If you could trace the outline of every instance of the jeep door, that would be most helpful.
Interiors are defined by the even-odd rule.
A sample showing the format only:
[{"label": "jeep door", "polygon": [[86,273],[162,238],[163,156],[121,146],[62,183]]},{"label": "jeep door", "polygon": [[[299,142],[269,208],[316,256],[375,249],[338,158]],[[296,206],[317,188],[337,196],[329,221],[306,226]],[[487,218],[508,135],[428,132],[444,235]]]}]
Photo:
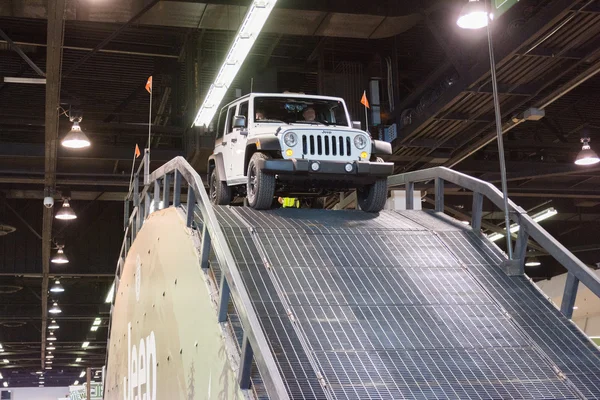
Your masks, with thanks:
[{"label": "jeep door", "polygon": [[229,107],[227,111],[227,116],[225,122],[224,131],[224,135],[221,142],[221,151],[223,156],[223,160],[224,166],[227,176],[227,183],[231,186],[237,183],[232,183],[232,165],[233,155],[231,150],[232,129],[234,118],[237,108],[237,103]]},{"label": "jeep door", "polygon": [[245,180],[244,176],[246,171],[244,169],[245,155],[248,131],[249,101],[245,101],[240,103],[237,109],[236,116],[241,116],[245,117],[246,123],[244,127],[233,127],[230,135],[232,163],[231,164],[231,177],[235,180]]}]

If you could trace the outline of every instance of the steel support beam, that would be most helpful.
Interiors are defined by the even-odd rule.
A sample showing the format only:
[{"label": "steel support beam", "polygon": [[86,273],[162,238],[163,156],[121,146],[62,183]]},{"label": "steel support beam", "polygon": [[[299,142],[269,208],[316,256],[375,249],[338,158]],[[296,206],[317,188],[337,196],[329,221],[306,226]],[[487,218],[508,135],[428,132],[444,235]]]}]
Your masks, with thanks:
[{"label": "steel support beam", "polygon": [[[100,53],[118,54],[140,56],[163,58],[177,59],[180,57],[174,54],[154,53],[143,52],[126,50],[106,49],[102,49],[97,51]],[[20,46],[41,47],[47,47],[47,44],[43,43],[16,41],[15,44]],[[83,51],[88,52],[92,51],[94,49],[88,47],[68,46],[62,45],[63,50]],[[4,40],[0,40],[0,43],[7,44],[9,43]]]},{"label": "steel support beam", "polygon": [[[544,7],[535,17],[522,27],[520,35],[506,36],[506,40],[497,44],[496,49],[497,59],[504,60],[511,55],[516,53],[519,49],[532,44],[539,37],[539,33],[543,32],[553,25],[570,12],[570,9],[574,2],[573,0],[554,0]],[[442,110],[450,104],[462,93],[467,90],[476,82],[489,75],[489,54],[487,48],[477,52],[478,59],[473,67],[462,76],[459,81],[443,93],[438,100],[427,109],[407,127],[400,131],[400,141],[408,140]],[[396,118],[402,113],[405,107],[396,109]],[[498,66],[501,67],[502,61]]]},{"label": "steel support beam", "polygon": [[[531,106],[538,109],[543,110],[599,73],[600,73],[600,60],[596,62],[567,82],[559,88]],[[490,132],[473,144],[461,151],[446,163],[444,165],[448,167],[453,167],[481,149],[496,140],[496,133]],[[525,121],[521,116],[517,116],[504,124],[502,128],[503,134],[505,134]],[[578,63],[571,66],[549,80],[545,82],[545,87],[547,87],[563,76],[576,69],[583,60]],[[600,53],[600,49],[596,48],[590,55],[590,57],[595,57]],[[487,128],[480,132],[476,132],[475,137],[479,137],[481,133],[485,132]],[[520,107],[526,103],[526,101],[517,105]]]},{"label": "steel support beam", "polygon": [[[424,9],[433,8],[438,4],[438,0],[423,0],[416,2],[399,2],[392,0],[380,0],[376,2],[370,2],[362,1],[349,4],[346,0],[288,0],[277,5],[280,8],[292,10],[331,12],[350,14],[361,14],[375,16],[402,16],[421,13]],[[164,0],[164,2],[176,1],[181,2],[211,4],[222,5],[247,6],[250,1],[230,0]]]},{"label": "steel support beam", "polygon": [[571,319],[573,314],[573,308],[575,304],[579,283],[579,279],[572,273],[568,272],[567,277],[561,305],[561,312],[569,319]]},{"label": "steel support beam", "polygon": [[0,38],[1,36],[18,55],[36,72],[39,76],[46,77],[46,74],[21,50],[10,38],[1,28],[0,31]]},{"label": "steel support beam", "polygon": [[[61,159],[98,160],[122,160],[131,162],[133,154],[133,148],[123,147],[99,146],[96,145],[82,153],[76,152],[62,147],[53,149]],[[38,158],[45,157],[44,146],[39,144],[11,143],[4,143],[0,142],[0,157],[19,157]],[[160,161],[165,162],[183,154],[183,151],[155,149],[152,152],[152,161]]]},{"label": "steel support beam", "polygon": [[125,30],[129,26],[140,18],[148,11],[154,7],[160,0],[151,0],[142,10],[135,15],[128,21],[106,38],[91,51],[74,64],[64,75],[66,77],[72,73],[88,60],[95,54],[102,49],[109,43]]},{"label": "steel support beam", "polygon": [[[48,3],[47,46],[46,75],[47,83],[46,88],[45,111],[45,177],[44,186],[50,195],[54,190],[56,185],[57,152],[59,115],[61,66],[62,58],[62,43],[64,32],[64,19],[66,0],[55,0]],[[42,301],[42,315],[41,334],[42,338],[41,351],[41,367],[44,368],[47,317],[48,293],[48,278],[50,270],[53,213],[52,209],[44,208],[42,231],[42,288],[41,293]]]}]

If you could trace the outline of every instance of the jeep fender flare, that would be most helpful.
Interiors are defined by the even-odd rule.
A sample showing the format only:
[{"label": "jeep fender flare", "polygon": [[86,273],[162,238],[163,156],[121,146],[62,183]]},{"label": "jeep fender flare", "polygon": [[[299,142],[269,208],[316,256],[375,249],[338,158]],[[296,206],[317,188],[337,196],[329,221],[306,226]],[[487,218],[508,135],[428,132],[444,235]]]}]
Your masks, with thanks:
[{"label": "jeep fender flare", "polygon": [[252,138],[248,139],[246,146],[244,165],[244,175],[246,175],[249,162],[252,157],[257,151],[264,152],[277,152],[281,151],[281,147],[279,139],[275,136],[271,137],[267,136],[268,137]]},{"label": "jeep fender flare", "polygon": [[208,160],[208,169],[207,167],[208,174],[207,181],[210,185],[210,177],[212,173],[215,168],[217,169],[219,178],[223,182],[227,180],[223,158],[223,156],[221,153],[217,153],[210,156]]}]

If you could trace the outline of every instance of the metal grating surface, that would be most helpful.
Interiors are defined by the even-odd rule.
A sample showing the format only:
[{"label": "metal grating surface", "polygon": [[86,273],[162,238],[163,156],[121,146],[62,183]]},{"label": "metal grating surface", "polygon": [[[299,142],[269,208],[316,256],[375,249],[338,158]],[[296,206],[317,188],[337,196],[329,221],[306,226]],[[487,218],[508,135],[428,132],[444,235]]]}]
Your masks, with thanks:
[{"label": "metal grating surface", "polygon": [[442,231],[460,231],[467,232],[471,230],[469,225],[464,224],[457,220],[443,213],[431,211],[427,211],[396,211],[396,213],[410,220],[431,231],[441,232]]},{"label": "metal grating surface", "polygon": [[[224,208],[215,208],[218,217],[229,245],[255,309],[273,352],[277,364],[291,397],[295,399],[326,399],[319,382],[288,317],[285,309],[280,301],[275,289],[252,240],[250,232],[246,229],[240,229],[232,213]],[[229,307],[229,321],[238,342],[238,349],[242,344],[243,330],[232,303]],[[254,365],[252,377],[252,385],[259,398],[264,399],[268,398],[262,384],[259,373]],[[215,258],[211,258],[211,267],[215,273],[216,282],[220,282],[220,270]]]},{"label": "metal grating surface", "polygon": [[446,232],[440,234],[443,240],[469,269],[486,290],[509,312],[513,320],[519,324],[522,328],[552,360],[587,399],[600,399],[600,352],[585,336],[579,329],[562,315],[526,277],[507,277],[497,266],[506,258],[496,246],[472,233]]},{"label": "metal grating surface", "polygon": [[[316,368],[325,383],[328,397],[335,399],[434,399],[577,398],[568,383],[557,376],[554,365],[506,314],[440,240],[438,236],[398,213],[382,213],[377,217],[362,213],[307,210],[281,210],[260,213],[243,207],[233,210],[220,209],[224,213],[238,213],[243,223],[228,221],[225,230],[237,237],[239,231],[252,232],[251,237],[270,267],[270,273],[255,262],[263,281],[270,276],[274,289],[281,293],[280,302],[270,299],[289,311],[289,320],[311,362],[300,368]],[[294,398],[315,398],[305,391],[292,394]],[[274,314],[281,320],[287,318],[280,311]]]}]

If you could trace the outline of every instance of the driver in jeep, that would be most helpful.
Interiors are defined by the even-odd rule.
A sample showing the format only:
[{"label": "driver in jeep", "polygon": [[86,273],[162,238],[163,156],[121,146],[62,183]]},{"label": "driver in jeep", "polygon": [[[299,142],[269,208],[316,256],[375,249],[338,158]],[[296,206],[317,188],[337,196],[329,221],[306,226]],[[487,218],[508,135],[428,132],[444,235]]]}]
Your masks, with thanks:
[{"label": "driver in jeep", "polygon": [[305,121],[315,121],[316,119],[316,114],[315,109],[309,106],[304,110],[303,115]]}]

